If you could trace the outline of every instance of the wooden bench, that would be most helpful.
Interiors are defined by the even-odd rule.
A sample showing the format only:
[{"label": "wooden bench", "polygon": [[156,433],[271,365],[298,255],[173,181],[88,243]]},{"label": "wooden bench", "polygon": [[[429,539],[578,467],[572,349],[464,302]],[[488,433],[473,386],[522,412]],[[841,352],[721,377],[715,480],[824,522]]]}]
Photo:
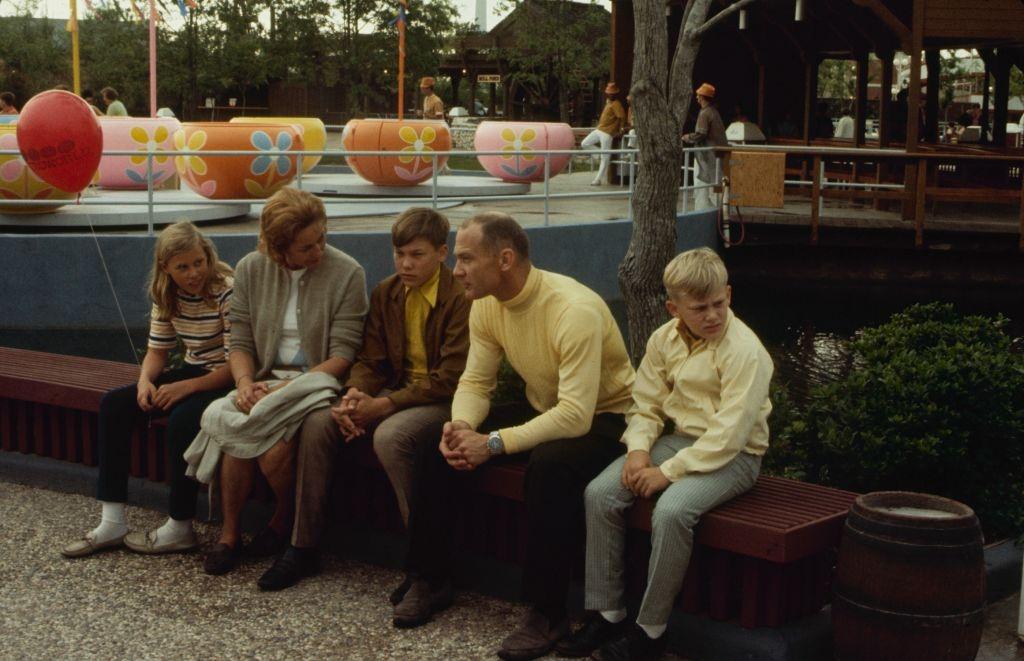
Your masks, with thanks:
[{"label": "wooden bench", "polygon": [[[703,612],[718,620],[738,620],[744,627],[777,626],[816,612],[829,601],[835,554],[846,513],[857,494],[764,475],[750,491],[706,514],[697,529],[694,554],[678,604],[685,612]],[[91,465],[96,464],[96,414],[104,391],[136,381],[139,368],[128,364],[0,347],[0,448]],[[460,531],[460,546],[510,562],[521,562],[525,554],[524,462],[513,460],[488,464],[477,474],[471,487],[480,495],[469,502]],[[368,442],[349,446],[350,458],[342,463],[333,500],[345,524],[400,532],[402,526],[391,488]],[[642,500],[629,514],[629,583],[633,591],[641,591],[645,582],[652,502]],[[137,428],[131,463],[132,475],[163,482],[165,461],[161,424]]]}]

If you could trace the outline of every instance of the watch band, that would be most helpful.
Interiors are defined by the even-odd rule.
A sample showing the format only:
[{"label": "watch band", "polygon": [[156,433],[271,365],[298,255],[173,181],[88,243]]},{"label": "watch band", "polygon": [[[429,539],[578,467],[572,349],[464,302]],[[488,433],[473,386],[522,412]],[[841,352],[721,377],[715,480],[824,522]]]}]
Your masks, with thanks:
[{"label": "watch band", "polygon": [[487,446],[490,456],[504,454],[504,443],[498,430],[488,433]]}]

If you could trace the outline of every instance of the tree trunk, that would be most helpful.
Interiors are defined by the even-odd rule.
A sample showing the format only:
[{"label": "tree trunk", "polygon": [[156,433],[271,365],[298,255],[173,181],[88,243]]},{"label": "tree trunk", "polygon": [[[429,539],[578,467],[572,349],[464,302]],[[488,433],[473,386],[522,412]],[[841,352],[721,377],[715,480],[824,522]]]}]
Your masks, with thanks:
[{"label": "tree trunk", "polygon": [[676,206],[683,158],[682,129],[692,98],[692,74],[700,39],[698,29],[703,25],[711,0],[688,0],[684,11],[683,24],[671,65],[668,70],[668,34],[664,3],[660,0],[635,0],[633,4],[635,23],[633,81],[631,90],[640,153],[636,182],[632,203],[634,223],[630,243],[619,269],[619,282],[627,308],[631,357],[637,365],[644,354],[648,337],[666,318],[662,277],[663,269],[676,253]]}]

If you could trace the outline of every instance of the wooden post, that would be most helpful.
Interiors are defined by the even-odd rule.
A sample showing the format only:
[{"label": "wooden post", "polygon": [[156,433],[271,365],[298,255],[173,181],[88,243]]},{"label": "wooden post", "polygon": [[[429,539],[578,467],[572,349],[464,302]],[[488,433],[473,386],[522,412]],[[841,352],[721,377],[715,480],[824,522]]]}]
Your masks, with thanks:
[{"label": "wooden post", "polygon": [[1006,47],[997,48],[994,74],[995,80],[994,114],[992,132],[994,145],[998,147],[1005,147],[1008,115],[1009,89],[1011,64]]},{"label": "wooden post", "polygon": [[628,93],[631,85],[633,62],[633,49],[635,29],[634,11],[632,0],[613,0],[611,4],[611,58],[610,67],[611,79],[617,83],[624,94]]},{"label": "wooden post", "polygon": [[928,73],[927,98],[925,112],[925,131],[924,142],[935,144],[938,137],[938,124],[940,73],[940,54],[938,50],[931,50],[926,52],[926,61]]},{"label": "wooden post", "polygon": [[923,239],[923,227],[926,202],[926,194],[928,167],[926,159],[919,159],[917,167],[917,184],[915,192],[915,208],[914,212],[915,234],[915,248],[922,248],[924,244]]},{"label": "wooden post", "polygon": [[904,195],[902,204],[901,215],[902,220],[909,220],[913,218],[916,204],[917,172],[917,165],[912,161],[906,161],[904,164]]},{"label": "wooden post", "polygon": [[868,72],[868,52],[857,53],[856,62],[856,84],[854,145],[861,148],[865,143],[867,108]]},{"label": "wooden post", "polygon": [[894,53],[890,51],[877,53],[882,63],[880,98],[879,103],[879,147],[889,147],[891,138],[892,108],[893,62]]},{"label": "wooden post", "polygon": [[[1019,234],[1020,232],[1019,249],[1024,252],[1024,177],[1022,177],[1022,182],[1020,206],[1019,217]],[[1022,627],[1024,627],[1024,611],[1023,609],[1021,614],[1022,618]],[[1024,635],[1024,628],[1022,628],[1021,634]]]},{"label": "wooden post", "polygon": [[808,55],[805,61],[804,109],[804,118],[803,139],[805,144],[809,144],[812,137],[812,123],[815,107],[817,88],[817,78],[818,62],[816,56]]},{"label": "wooden post", "polygon": [[766,81],[766,67],[763,63],[758,65],[758,85],[757,108],[756,107],[758,125],[767,132],[767,119],[765,115]]},{"label": "wooden post", "polygon": [[813,180],[811,203],[811,245],[818,245],[819,235],[820,209],[822,180],[821,173],[822,167],[822,159],[820,155],[814,155],[812,182]]},{"label": "wooden post", "polygon": [[984,144],[988,143],[989,120],[990,98],[989,87],[990,67],[990,63],[992,59],[992,50],[985,53],[978,51],[982,56],[984,64],[983,91],[982,109],[980,121],[981,133],[980,142]]},{"label": "wooden post", "polygon": [[919,138],[920,97],[921,87],[921,56],[923,45],[924,11],[924,0],[913,0],[913,22],[910,58],[910,79],[908,91],[908,105],[906,135],[906,148],[908,152],[916,151]]}]

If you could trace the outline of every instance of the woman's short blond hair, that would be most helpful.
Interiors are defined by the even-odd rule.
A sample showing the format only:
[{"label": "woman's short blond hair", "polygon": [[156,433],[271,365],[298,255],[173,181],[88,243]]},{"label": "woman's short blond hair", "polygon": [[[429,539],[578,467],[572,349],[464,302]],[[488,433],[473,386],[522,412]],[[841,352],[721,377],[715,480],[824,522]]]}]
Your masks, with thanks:
[{"label": "woman's short blond hair", "polygon": [[728,285],[728,275],[725,265],[716,252],[709,248],[703,247],[682,252],[671,260],[664,270],[663,282],[669,297],[676,299],[684,294],[699,299],[704,299],[720,288]]},{"label": "woman's short blond hair", "polygon": [[281,189],[267,200],[260,218],[260,229],[258,249],[282,266],[287,266],[285,254],[297,235],[312,224],[326,224],[326,212],[323,202],[316,196],[306,191],[287,187]]}]

